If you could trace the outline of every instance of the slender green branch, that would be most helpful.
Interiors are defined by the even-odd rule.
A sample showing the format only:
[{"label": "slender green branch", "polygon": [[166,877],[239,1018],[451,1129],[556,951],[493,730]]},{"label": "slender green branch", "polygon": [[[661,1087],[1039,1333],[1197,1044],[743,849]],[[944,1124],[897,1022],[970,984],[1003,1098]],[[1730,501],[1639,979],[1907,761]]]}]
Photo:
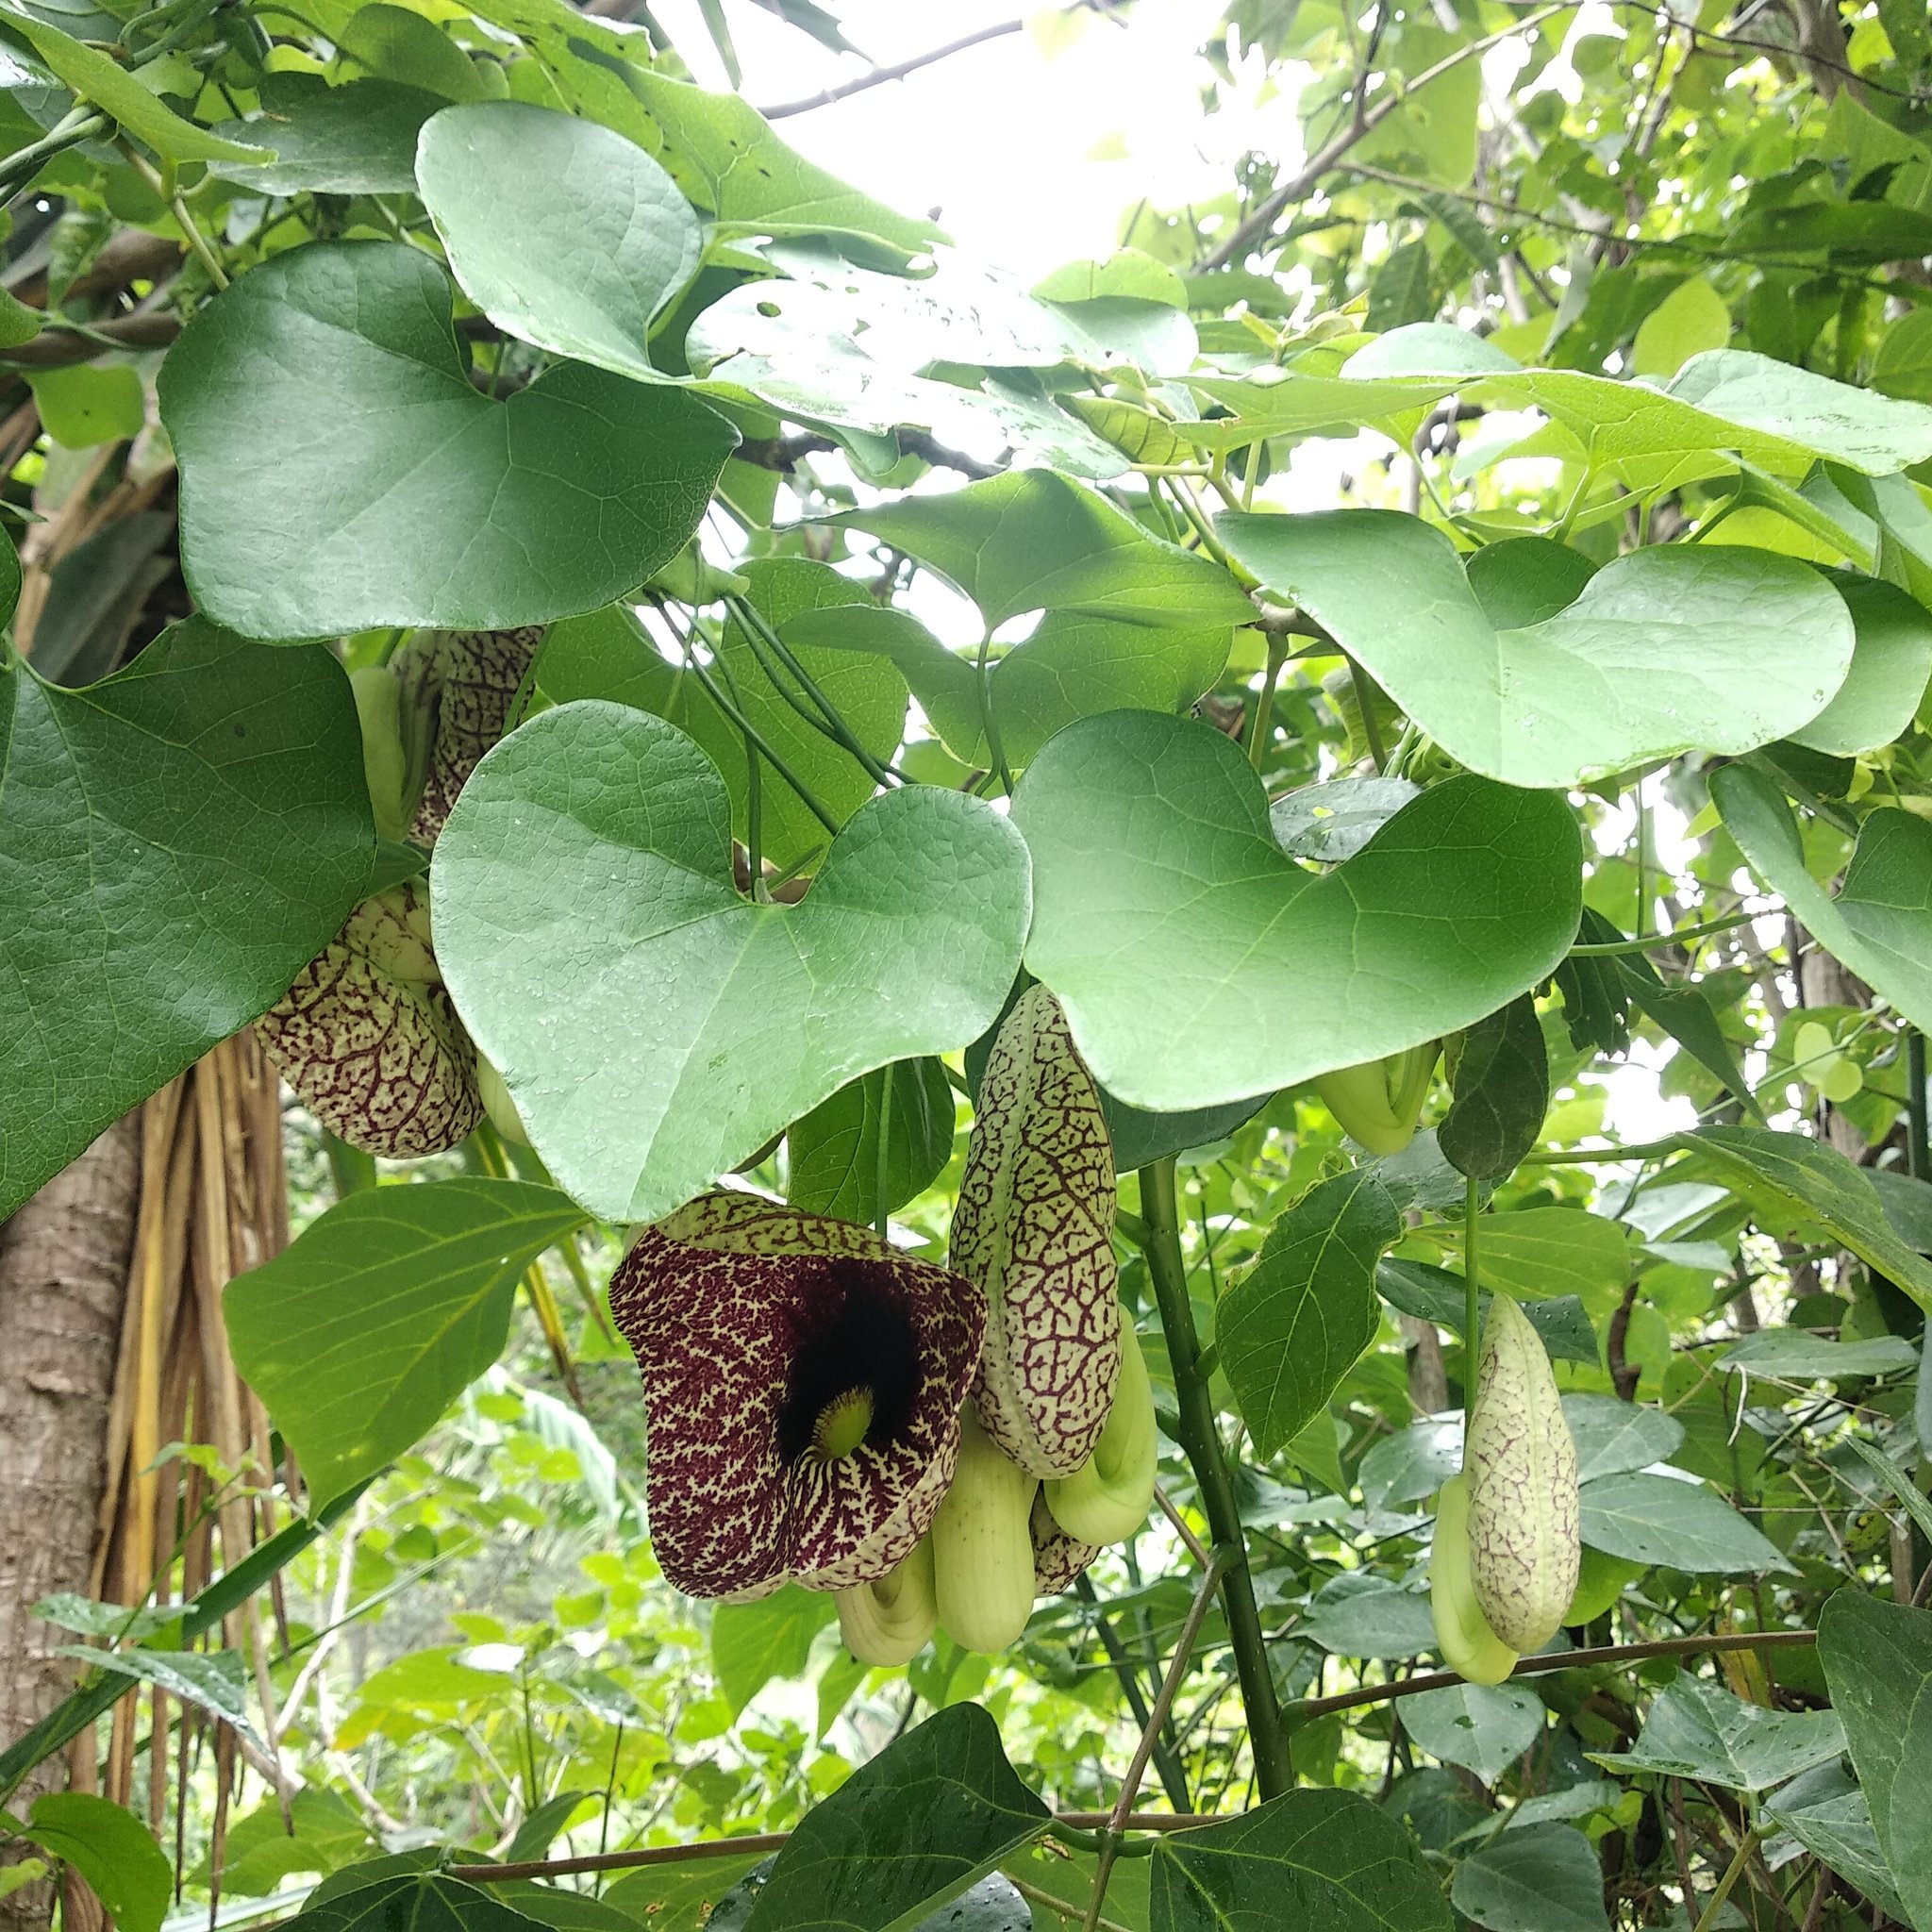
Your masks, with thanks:
[{"label": "slender green branch", "polygon": [[1725,932],[1749,924],[1762,914],[1746,911],[1655,935],[1624,941],[1577,944],[1571,948],[1570,958],[1615,957],[1661,950],[1697,939]]},{"label": "slender green branch", "polygon": [[1286,637],[1270,634],[1268,639],[1266,669],[1262,685],[1257,699],[1249,734],[1248,755],[1251,765],[1258,772],[1262,770],[1273,734],[1273,713],[1278,678],[1289,653]]},{"label": "slender green branch", "polygon": [[1240,1544],[1216,1548],[1176,1640],[1175,1649],[1153,1707],[1147,1719],[1107,1825],[1094,1877],[1091,1898],[1082,1932],[1097,1932],[1111,1870],[1121,1853],[1123,1834],[1161,1731],[1170,1717],[1180,1686],[1188,1673],[1207,1611],[1213,1599],[1224,1570],[1234,1561],[1245,1562],[1245,1550]]},{"label": "slender green branch", "polygon": [[748,733],[741,736],[747,773],[746,826],[747,880],[750,896],[757,902],[765,898],[762,853],[762,787],[760,758],[758,748]]},{"label": "slender green branch", "polygon": [[690,638],[684,639],[687,664],[708,697],[774,769],[832,836],[840,830],[839,823],[815,797],[745,716],[707,666],[698,658]]},{"label": "slender green branch", "polygon": [[110,125],[106,117],[83,107],[75,107],[40,139],[0,159],[0,196],[9,196],[29,179],[42,162],[103,132]]},{"label": "slender green branch", "polygon": [[[1091,1614],[1093,1624],[1136,1724],[1145,1731],[1152,1718],[1133,1660],[1114,1628],[1089,1576],[1084,1571],[1075,1582],[1075,1594]],[[1164,1736],[1154,1746],[1153,1764],[1164,1790],[1178,1812],[1189,1809],[1191,1802],[1181,1765]]]},{"label": "slender green branch", "polygon": [[1696,1923],[1693,1932],[1711,1932],[1718,1924],[1724,1905],[1757,1847],[1762,1836],[1760,1829],[1755,1826],[1744,1833],[1730,1862]]},{"label": "slender green branch", "polygon": [[1005,792],[1009,798],[1013,791],[1013,778],[1005,755],[994,714],[991,683],[991,669],[990,658],[991,637],[990,631],[982,638],[975,663],[976,689],[982,727],[993,767],[1000,778]]},{"label": "slender green branch", "polygon": [[1522,1165],[1574,1164],[1595,1162],[1610,1163],[1658,1158],[1674,1152],[1682,1151],[1685,1142],[1674,1137],[1651,1142],[1624,1146],[1536,1151],[1524,1156]]},{"label": "slender green branch", "polygon": [[1231,1475],[1217,1429],[1208,1384],[1200,1370],[1200,1346],[1189,1297],[1179,1236],[1174,1162],[1171,1157],[1139,1170],[1141,1213],[1148,1237],[1144,1251],[1161,1318],[1178,1398],[1180,1441],[1198,1486],[1215,1546],[1233,1554],[1220,1581],[1246,1713],[1257,1787],[1263,1800],[1285,1792],[1293,1783],[1288,1738],[1270,1667]]},{"label": "slender green branch", "polygon": [[[1512,1677],[1557,1671],[1618,1665],[1658,1657],[1686,1657],[1735,1650],[1759,1651],[1807,1647],[1816,1643],[1815,1633],[1807,1630],[1720,1633],[1524,1657],[1516,1665]],[[1408,1677],[1398,1682],[1375,1684],[1305,1701],[1289,1707],[1288,1716],[1298,1722],[1457,1685],[1465,1682],[1457,1673],[1444,1671]]]},{"label": "slender green branch", "polygon": [[[724,603],[743,632],[768,679],[795,711],[860,763],[876,784],[904,782],[900,774],[875,758],[808,672],[760,612],[744,598],[727,592]],[[774,660],[800,688],[815,711],[794,696],[774,667]]]}]

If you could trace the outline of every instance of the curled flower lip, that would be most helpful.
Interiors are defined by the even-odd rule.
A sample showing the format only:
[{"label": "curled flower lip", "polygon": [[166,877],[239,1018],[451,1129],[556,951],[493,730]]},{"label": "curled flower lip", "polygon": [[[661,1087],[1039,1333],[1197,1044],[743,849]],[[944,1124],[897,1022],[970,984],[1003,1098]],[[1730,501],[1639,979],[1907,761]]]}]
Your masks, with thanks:
[{"label": "curled flower lip", "polygon": [[984,1298],[958,1274],[902,1256],[866,1228],[792,1211],[748,1195],[708,1195],[641,1233],[612,1278],[611,1309],[640,1365],[648,1413],[647,1496],[654,1549],[668,1580],[690,1595],[733,1595],[789,1576],[814,1590],[839,1590],[886,1575],[928,1530],[957,1465],[960,1406],[974,1376],[985,1326]]}]

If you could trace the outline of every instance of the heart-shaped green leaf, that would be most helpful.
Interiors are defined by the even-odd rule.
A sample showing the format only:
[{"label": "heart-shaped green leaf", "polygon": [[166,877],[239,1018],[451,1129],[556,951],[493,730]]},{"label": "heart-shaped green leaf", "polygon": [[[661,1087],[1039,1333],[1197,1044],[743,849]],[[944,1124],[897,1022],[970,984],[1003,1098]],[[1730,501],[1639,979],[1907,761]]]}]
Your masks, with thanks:
[{"label": "heart-shaped green leaf", "polygon": [[1795,742],[1831,756],[1847,757],[1890,743],[1909,726],[1932,677],[1932,615],[1914,598],[1886,580],[1838,570],[1828,575],[1853,615],[1856,641],[1852,668],[1829,706],[1790,736]]},{"label": "heart-shaped green leaf", "polygon": [[1820,573],[1789,558],[1730,546],[1649,548],[1617,559],[1594,575],[1567,610],[1519,629],[1498,629],[1484,610],[1447,536],[1414,517],[1372,508],[1296,516],[1227,513],[1217,525],[1231,553],[1272,591],[1308,610],[1367,669],[1403,709],[1463,765],[1515,785],[1564,788],[1694,748],[1739,754],[1798,731],[1831,702],[1851,665],[1855,631],[1842,599]]},{"label": "heart-shaped green leaf", "polygon": [[162,413],[180,462],[182,565],[200,607],[245,636],[312,637],[378,625],[503,629],[597,608],[633,589],[681,549],[702,516],[736,431],[693,396],[574,364],[554,369],[501,403],[470,383],[451,324],[451,284],[421,251],[391,243],[316,243],[272,258],[240,279],[196,317],[169,354],[159,382]]},{"label": "heart-shaped green leaf", "polygon": [[1774,786],[1761,773],[1740,766],[1728,766],[1711,775],[1710,791],[1726,828],[1765,887],[1782,897],[1794,916],[1827,950],[1892,1003],[1899,1012],[1920,1028],[1932,1030],[1932,825],[1903,809],[1880,808],[1868,815],[1836,899],[1809,875],[1797,823]]},{"label": "heart-shaped green leaf", "polygon": [[957,793],[912,786],[874,800],[853,817],[798,907],[750,905],[730,885],[729,802],[719,772],[691,740],[659,718],[591,700],[541,713],[502,742],[472,774],[437,847],[431,891],[439,958],[463,1020],[508,1084],[533,1141],[561,1186],[611,1220],[655,1219],[743,1162],[770,1138],[858,1075],[891,1060],[959,1048],[998,1014],[1017,966],[1030,903],[1026,854],[1014,829],[988,806]]},{"label": "heart-shaped green leaf", "polygon": [[942,495],[908,496],[829,521],[860,528],[931,565],[974,601],[990,629],[1024,611],[1045,608],[1150,625],[1236,625],[1253,620],[1254,610],[1228,573],[1208,558],[1158,539],[1104,496],[1048,470],[1016,470]]},{"label": "heart-shaped green leaf", "polygon": [[702,246],[697,217],[662,167],[625,137],[591,121],[512,99],[447,107],[424,125],[417,150],[416,177],[454,274],[467,295],[494,322],[520,340],[638,380],[662,382],[644,349],[652,320],[695,271]]},{"label": "heart-shaped green leaf", "polygon": [[80,691],[45,685],[25,667],[0,675],[0,879],[6,879],[0,944],[0,1219],[127,1109],[270,1006],[334,935],[360,893],[375,847],[354,700],[341,666],[321,647],[276,650],[247,643],[193,619],[151,644],[125,671]]},{"label": "heart-shaped green leaf", "polygon": [[1062,998],[1082,1054],[1108,1091],[1138,1107],[1169,1111],[1209,1106],[1417,1046],[1481,1018],[1547,976],[1574,941],[1579,916],[1578,830],[1562,798],[1459,776],[1410,802],[1349,862],[1320,877],[1292,862],[1271,838],[1265,791],[1238,748],[1208,724],[1147,712],[1121,711],[1075,723],[1051,741],[1021,782],[1012,811],[1034,857],[1036,910],[1026,964]]},{"label": "heart-shaped green leaf", "polygon": [[224,122],[218,133],[274,143],[274,159],[213,162],[209,173],[264,193],[292,195],[301,192],[341,193],[409,193],[415,189],[414,159],[418,134],[425,119],[444,106],[441,95],[381,78],[358,78],[334,87],[317,74],[269,73],[259,87],[260,114],[256,120]]}]

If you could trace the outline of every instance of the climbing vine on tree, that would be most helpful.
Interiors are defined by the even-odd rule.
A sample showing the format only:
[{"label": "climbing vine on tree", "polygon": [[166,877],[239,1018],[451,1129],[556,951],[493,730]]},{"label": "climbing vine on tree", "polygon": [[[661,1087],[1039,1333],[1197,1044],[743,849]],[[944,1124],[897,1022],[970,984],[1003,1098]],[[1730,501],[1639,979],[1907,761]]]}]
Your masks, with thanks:
[{"label": "climbing vine on tree", "polygon": [[[1932,47],[1921,4],[1233,5],[1202,53],[1206,116],[1298,91],[1299,143],[1244,158],[1219,200],[1126,209],[1116,251],[1028,285],[891,205],[891,160],[848,186],[787,142],[784,119],[948,58],[948,48],[766,113],[699,83],[650,11],[541,1],[0,0],[7,642],[0,689],[0,1324],[23,1323],[49,1187],[136,1108],[142,1194],[104,1424],[69,1450],[102,1522],[94,1566],[30,1609],[38,1661],[0,1750],[3,1909],[73,1927],[223,1924],[939,1928],[1932,1926],[1932,1833],[1914,1774],[1932,1658],[1932,1413],[1920,1369],[1932,1268],[1925,1034],[1932,1018]],[[0,1370],[0,1415],[69,1391],[32,1341]],[[856,52],[824,8],[758,0],[793,34]],[[1051,33],[1135,34],[1134,8],[1094,0]],[[195,1392],[165,1351],[188,1267]],[[705,55],[736,76],[732,7],[707,5]]]}]

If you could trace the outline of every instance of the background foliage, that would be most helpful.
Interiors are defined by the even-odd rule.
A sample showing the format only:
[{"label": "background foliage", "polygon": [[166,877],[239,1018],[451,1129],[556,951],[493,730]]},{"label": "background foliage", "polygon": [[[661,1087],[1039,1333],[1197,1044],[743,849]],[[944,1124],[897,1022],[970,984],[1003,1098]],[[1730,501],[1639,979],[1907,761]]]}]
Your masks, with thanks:
[{"label": "background foliage", "polygon": [[[125,1928],[276,1918],[343,1929],[423,1911],[471,1926],[897,1925],[1685,1927],[1932,1924],[1932,1840],[1914,1757],[1932,1657],[1932,1416],[1919,1371],[1932,1251],[1923,1034],[1932,1023],[1932,40],[1922,4],[1343,7],[1239,0],[1204,47],[1204,116],[1273,101],[1283,137],[1208,199],[1124,210],[1118,253],[1024,288],[891,206],[892,156],[850,187],[802,158],[741,97],[697,89],[655,18],[541,0],[9,3],[0,13],[9,216],[0,350],[4,498],[25,566],[1,722],[1,1211],[280,993],[368,890],[421,861],[372,841],[346,668],[386,663],[409,630],[548,625],[519,730],[467,791],[433,869],[438,955],[464,1023],[507,1078],[543,1158],[480,1130],[454,1156],[378,1168],[291,1110],[297,1243],[227,1297],[228,1339],[301,1477],[200,1457],[208,1502],[279,1485],[286,1525],[233,1587],[275,1591],[259,1658],[164,1556],[154,1607],[48,1604],[89,1674],[75,1703],[0,1758],[8,1786],[139,1681],[187,1714],[137,1749],[152,1823],[77,1790],[9,1821],[23,1874],[66,1860]],[[1122,1186],[1122,1291],[1154,1369],[1169,1508],[993,1659],[939,1643],[898,1672],[855,1664],[821,1595],[701,1607],[666,1589],[649,1553],[635,1373],[601,1301],[624,1232],[729,1171],[942,1256],[980,1055],[1024,951],[1107,1090]],[[1556,1360],[1582,1464],[1585,1581],[1566,1636],[1505,1686],[1432,1682],[1427,1500],[1457,1464],[1470,1242],[1483,1289],[1521,1296]],[[1462,1033],[1415,1142],[1379,1162],[1346,1142],[1312,1077]],[[723,1855],[521,1879],[487,1868],[729,1838]],[[1147,1775],[1145,1808],[1219,1815],[1193,1831],[1092,1835]],[[1091,6],[1049,30],[1136,33],[1133,8]],[[801,36],[844,44],[820,7],[759,0]],[[702,9],[727,66],[735,5]]]}]

